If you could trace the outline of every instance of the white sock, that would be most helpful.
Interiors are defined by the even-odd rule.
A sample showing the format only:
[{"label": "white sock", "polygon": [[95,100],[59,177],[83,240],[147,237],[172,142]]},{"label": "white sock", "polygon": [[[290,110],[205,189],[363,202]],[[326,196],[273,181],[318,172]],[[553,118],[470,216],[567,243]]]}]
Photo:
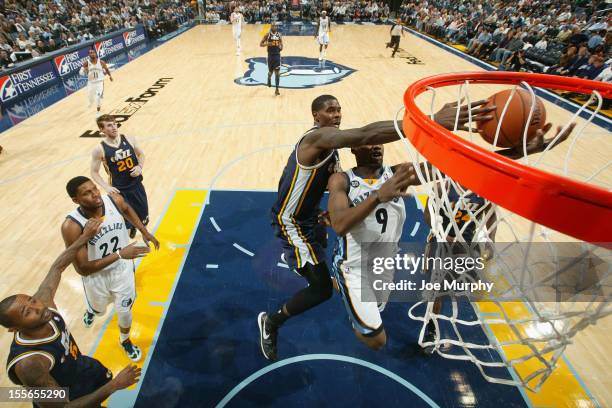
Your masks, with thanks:
[{"label": "white sock", "polygon": [[129,340],[129,333],[125,334],[120,331],[119,335],[120,339],[121,344],[122,343],[126,341],[128,338]]}]

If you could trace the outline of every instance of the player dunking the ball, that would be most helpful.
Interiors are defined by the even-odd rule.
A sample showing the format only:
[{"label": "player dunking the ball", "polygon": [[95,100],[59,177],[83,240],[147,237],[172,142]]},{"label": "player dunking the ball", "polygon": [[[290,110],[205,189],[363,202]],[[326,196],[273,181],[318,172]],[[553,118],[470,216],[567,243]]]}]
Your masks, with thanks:
[{"label": "player dunking the ball", "polygon": [[108,75],[110,80],[114,81],[106,63],[99,59],[94,48],[89,49],[89,56],[83,63],[80,73],[87,76],[88,80],[87,86],[89,102],[89,108],[95,102],[97,111],[99,115],[101,108],[101,103],[104,92],[104,74]]},{"label": "player dunking the ball", "polygon": [[278,31],[278,27],[277,24],[272,24],[271,29],[260,42],[260,47],[267,47],[268,77],[267,83],[269,88],[271,85],[271,77],[274,72],[275,76],[275,82],[276,86],[275,95],[280,95],[279,88],[280,76],[281,56],[280,54],[283,48],[283,43],[281,35]]},{"label": "player dunking the ball", "polygon": [[[315,125],[299,139],[288,159],[279,183],[277,199],[271,210],[272,224],[282,246],[284,257],[290,268],[306,279],[308,286],[297,292],[274,313],[261,312],[258,317],[261,350],[266,358],[272,360],[277,359],[277,338],[280,327],[289,319],[305,312],[330,298],[332,294],[332,283],[325,260],[326,232],[319,222],[320,202],[331,175],[339,170],[339,157],[336,149],[388,143],[398,139],[392,120],[375,122],[360,128],[339,130],[342,116],[340,103],[333,95],[321,95],[313,100],[311,110]],[[446,104],[434,117],[436,122],[448,129],[453,129],[458,104]],[[472,120],[487,120],[492,118],[483,114],[493,109],[474,106],[472,110]],[[459,114],[460,127],[468,121],[467,106],[461,106]],[[401,184],[392,195],[397,196],[401,193]]]},{"label": "player dunking the ball", "polygon": [[331,31],[331,27],[330,20],[328,16],[326,11],[322,11],[317,26],[315,37],[318,41],[320,54],[319,55],[319,61],[320,61],[326,58],[326,52],[329,42],[329,34]]},{"label": "player dunking the ball", "polygon": [[69,404],[44,402],[33,403],[35,407],[55,407],[60,406],[97,407],[115,391],[126,388],[138,381],[141,369],[132,365],[126,367],[114,378],[109,370],[96,359],[83,355],[70,332],[64,319],[58,311],[54,299],[63,272],[73,260],[82,246],[99,233],[102,219],[91,219],[84,226],[78,238],[59,255],[52,265],[45,278],[34,295],[19,294],[10,296],[0,301],[0,324],[14,333],[7,361],[7,376],[13,383],[27,387],[43,387],[51,390],[67,387]]}]

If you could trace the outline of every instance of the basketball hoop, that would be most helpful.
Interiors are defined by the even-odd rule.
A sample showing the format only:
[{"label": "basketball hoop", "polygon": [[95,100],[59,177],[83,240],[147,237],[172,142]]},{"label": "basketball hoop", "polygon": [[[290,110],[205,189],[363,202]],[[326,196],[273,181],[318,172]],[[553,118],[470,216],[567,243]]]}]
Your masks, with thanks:
[{"label": "basketball hoop", "polygon": [[[492,294],[486,305],[475,302],[476,318],[462,318],[457,305],[461,294],[450,294],[452,309],[449,315],[433,312],[431,297],[409,308],[409,317],[423,322],[418,344],[431,347],[443,357],[474,362],[487,381],[520,386],[537,392],[554,370],[561,355],[575,334],[612,312],[607,288],[612,288],[612,264],[609,260],[612,247],[612,162],[604,149],[612,149],[608,130],[600,141],[587,148],[604,153],[602,163],[597,163],[588,172],[574,171],[573,156],[582,144],[596,140],[586,130],[601,109],[603,97],[612,99],[612,85],[600,82],[539,74],[504,72],[467,72],[431,76],[412,83],[404,94],[405,112],[403,123],[404,144],[412,158],[418,176],[428,196],[427,208],[431,221],[431,235],[436,242],[466,241],[456,218],[460,201],[472,193],[482,197],[487,204],[475,213],[468,208],[460,209],[469,214],[474,230],[472,242],[481,245],[505,242],[504,249],[496,249],[484,275],[503,283],[504,293]],[[531,114],[536,103],[536,93],[552,95],[541,87],[589,95],[588,99],[571,117],[550,145],[538,154],[527,157],[527,131],[523,137],[523,158],[513,160],[496,153],[497,148],[474,137],[471,110],[470,90],[484,84],[513,85],[512,96],[520,86],[531,94]],[[580,291],[556,302],[542,295],[542,281],[558,278],[567,271],[558,244],[568,242],[579,250],[575,257],[595,256],[604,261],[604,270],[581,266],[572,278],[580,282]],[[459,113],[458,107],[454,133],[432,121],[437,88],[458,86],[457,107],[463,99],[469,111],[468,131],[458,135]],[[551,153],[551,147],[579,116],[586,116],[560,150],[563,154]],[[465,332],[476,327],[482,328],[489,344],[466,340]],[[417,97],[427,92],[433,93],[428,115],[417,106]],[[436,325],[437,338],[432,342],[424,341],[425,326],[430,320]],[[442,279],[458,279],[454,271],[435,269],[430,272]],[[507,327],[510,334],[501,340],[491,328],[500,325]],[[482,356],[482,351],[496,351],[502,361],[492,361]],[[458,195],[457,204],[449,202],[447,191],[451,187]],[[440,334],[441,323],[451,325],[451,335]],[[500,368],[509,368],[511,379],[494,371]],[[598,277],[586,287],[586,275]],[[509,293],[518,301],[510,302],[502,295]],[[497,129],[496,139],[508,104],[508,100]],[[449,292],[440,293],[433,297],[449,298]],[[543,253],[535,243],[542,243],[548,253]],[[431,168],[415,165],[427,162]],[[522,255],[513,260],[510,253]],[[449,347],[460,352],[446,352]],[[555,164],[546,164],[550,158]]]}]

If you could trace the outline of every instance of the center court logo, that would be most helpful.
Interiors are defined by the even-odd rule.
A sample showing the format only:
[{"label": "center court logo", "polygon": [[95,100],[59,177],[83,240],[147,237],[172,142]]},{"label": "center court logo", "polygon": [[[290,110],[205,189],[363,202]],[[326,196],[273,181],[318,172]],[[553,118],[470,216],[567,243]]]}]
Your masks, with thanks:
[{"label": "center court logo", "polygon": [[[280,88],[299,89],[311,88],[338,82],[354,72],[354,69],[329,61],[320,61],[314,58],[289,56],[281,58],[281,73]],[[268,72],[267,59],[263,57],[248,58],[246,61],[249,65],[248,69],[242,77],[235,79],[235,83],[247,86],[257,86],[262,85],[267,86],[267,76]]]}]

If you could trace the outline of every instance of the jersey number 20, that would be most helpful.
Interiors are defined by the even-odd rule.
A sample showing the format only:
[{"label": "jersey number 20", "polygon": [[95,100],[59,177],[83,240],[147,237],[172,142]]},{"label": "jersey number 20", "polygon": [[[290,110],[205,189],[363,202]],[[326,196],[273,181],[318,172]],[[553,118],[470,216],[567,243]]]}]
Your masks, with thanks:
[{"label": "jersey number 20", "polygon": [[118,170],[120,172],[126,171],[126,169],[130,169],[134,167],[133,159],[130,157],[125,158],[127,159],[121,160],[117,162]]}]

